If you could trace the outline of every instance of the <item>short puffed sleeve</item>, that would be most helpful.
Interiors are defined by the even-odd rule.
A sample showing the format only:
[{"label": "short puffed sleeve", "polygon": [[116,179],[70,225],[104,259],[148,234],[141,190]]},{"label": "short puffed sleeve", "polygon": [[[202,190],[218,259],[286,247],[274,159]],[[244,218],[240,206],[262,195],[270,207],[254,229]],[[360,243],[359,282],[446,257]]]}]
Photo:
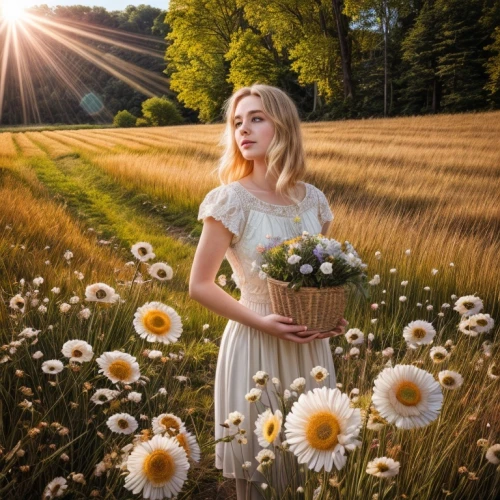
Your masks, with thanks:
[{"label": "short puffed sleeve", "polygon": [[207,193],[199,208],[198,220],[203,220],[207,217],[210,216],[217,220],[221,221],[226,228],[234,235],[230,245],[233,245],[239,241],[245,225],[245,216],[238,193],[229,185],[222,185]]},{"label": "short puffed sleeve", "polygon": [[318,197],[318,217],[321,224],[322,225],[329,221],[333,221],[334,217],[333,213],[330,208],[330,205],[324,193],[320,190],[316,188],[317,193]]}]

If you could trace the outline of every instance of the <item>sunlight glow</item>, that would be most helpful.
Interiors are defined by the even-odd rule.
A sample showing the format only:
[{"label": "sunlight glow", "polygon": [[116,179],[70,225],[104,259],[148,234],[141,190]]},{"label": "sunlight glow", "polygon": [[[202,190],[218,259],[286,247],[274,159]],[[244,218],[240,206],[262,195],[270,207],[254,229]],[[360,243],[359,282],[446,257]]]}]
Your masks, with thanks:
[{"label": "sunlight glow", "polygon": [[19,0],[15,2],[11,2],[7,3],[6,1],[2,2],[0,9],[0,17],[4,18],[7,22],[12,23],[22,20],[25,14],[25,10],[24,3]]}]

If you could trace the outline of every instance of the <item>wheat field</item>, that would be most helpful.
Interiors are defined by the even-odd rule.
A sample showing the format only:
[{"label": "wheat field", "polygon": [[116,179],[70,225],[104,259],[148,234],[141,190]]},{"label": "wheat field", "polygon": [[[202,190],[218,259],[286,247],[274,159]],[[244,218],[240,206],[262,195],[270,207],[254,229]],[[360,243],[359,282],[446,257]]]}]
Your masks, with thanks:
[{"label": "wheat field", "polygon": [[[195,217],[206,193],[219,184],[215,170],[221,149],[222,124],[154,128],[0,132],[0,294],[1,353],[0,498],[40,498],[54,478],[61,478],[72,498],[143,498],[125,488],[128,446],[151,440],[153,419],[166,413],[179,416],[196,445],[185,446],[191,468],[178,498],[234,498],[234,485],[214,468],[213,383],[219,343],[226,321],[188,298],[188,279],[201,224]],[[361,445],[349,454],[345,468],[328,473],[308,471],[289,460],[292,480],[279,498],[271,471],[262,498],[495,499],[500,491],[500,472],[489,450],[500,441],[500,401],[498,319],[500,291],[500,214],[498,207],[500,168],[500,112],[302,124],[310,182],[324,191],[335,217],[327,237],[350,241],[368,265],[368,279],[380,276],[380,284],[371,286],[369,302],[354,296],[345,310],[349,326],[373,335],[353,352],[346,338],[331,339],[339,388],[362,414]],[[464,381],[455,391],[444,388],[444,402],[438,419],[423,429],[403,430],[385,422],[377,431],[367,423],[377,415],[372,406],[373,382],[389,363],[414,365],[438,378],[443,370],[457,371]],[[184,331],[175,344],[149,343],[134,331],[133,320],[138,308],[157,300],[178,312]],[[113,384],[98,369],[96,358],[117,349],[136,357],[142,377],[133,383]],[[463,319],[453,307],[458,297],[477,295],[496,325],[486,332],[470,336],[458,327]],[[403,328],[416,319],[431,322],[437,333],[433,344],[409,350],[402,337]],[[134,257],[129,249],[138,241],[152,244],[156,261],[169,264],[173,278],[162,282],[152,277],[150,263]],[[82,364],[68,361],[60,350],[71,339],[81,339],[93,347],[93,360]],[[86,300],[88,285],[107,283],[121,297],[117,303],[101,304]],[[366,473],[369,461],[386,456],[400,463],[399,474],[386,478]],[[112,432],[107,419],[125,412],[139,424],[129,434]],[[227,261],[219,272],[228,278],[219,282],[228,293],[239,297]],[[97,389],[120,391],[103,405],[91,399]],[[48,375],[41,367],[46,360],[62,360],[62,371]],[[446,348],[446,358],[439,363],[430,356],[433,346]],[[22,297],[23,310],[12,306],[13,297]],[[274,445],[275,453],[289,453]]]}]

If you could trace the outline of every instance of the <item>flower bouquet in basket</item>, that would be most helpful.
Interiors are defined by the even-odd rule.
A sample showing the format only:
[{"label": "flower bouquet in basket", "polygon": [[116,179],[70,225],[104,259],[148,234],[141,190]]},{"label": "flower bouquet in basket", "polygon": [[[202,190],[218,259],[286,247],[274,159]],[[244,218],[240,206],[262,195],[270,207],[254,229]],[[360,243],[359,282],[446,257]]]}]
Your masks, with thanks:
[{"label": "flower bouquet in basket", "polygon": [[335,327],[343,316],[346,305],[346,293],[349,288],[356,287],[367,299],[366,275],[363,271],[368,267],[362,261],[352,245],[346,240],[343,246],[340,242],[325,237],[321,234],[311,235],[305,231],[301,236],[281,242],[276,240],[262,251],[260,276],[267,279],[273,313],[293,317],[295,324],[303,324],[312,330],[329,331]]}]

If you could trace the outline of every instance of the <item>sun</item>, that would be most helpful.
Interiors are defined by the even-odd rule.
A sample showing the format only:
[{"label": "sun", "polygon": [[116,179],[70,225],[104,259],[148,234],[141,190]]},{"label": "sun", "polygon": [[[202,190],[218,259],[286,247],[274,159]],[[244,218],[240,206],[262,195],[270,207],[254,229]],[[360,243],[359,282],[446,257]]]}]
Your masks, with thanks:
[{"label": "sun", "polygon": [[8,22],[13,23],[22,20],[25,14],[25,8],[22,2],[2,2],[0,9],[0,17],[4,19]]}]

